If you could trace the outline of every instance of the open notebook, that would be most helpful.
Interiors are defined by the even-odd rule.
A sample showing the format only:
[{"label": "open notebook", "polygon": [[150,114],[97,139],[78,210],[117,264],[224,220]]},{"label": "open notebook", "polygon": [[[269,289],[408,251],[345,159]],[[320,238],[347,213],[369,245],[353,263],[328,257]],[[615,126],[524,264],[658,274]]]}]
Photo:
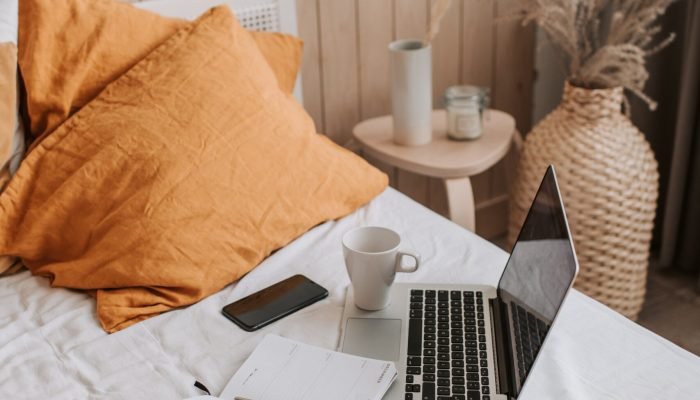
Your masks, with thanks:
[{"label": "open notebook", "polygon": [[274,335],[266,335],[262,341],[228,383],[219,398],[226,400],[242,399],[251,400],[290,400],[294,399],[315,400],[339,399],[368,400],[380,400],[398,375],[393,362],[363,358],[308,345]]}]

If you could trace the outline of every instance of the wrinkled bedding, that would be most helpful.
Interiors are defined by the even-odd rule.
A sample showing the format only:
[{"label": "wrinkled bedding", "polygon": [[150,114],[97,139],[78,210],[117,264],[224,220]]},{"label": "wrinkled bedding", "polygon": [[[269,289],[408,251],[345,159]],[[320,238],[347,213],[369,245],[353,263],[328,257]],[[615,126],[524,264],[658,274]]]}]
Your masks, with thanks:
[{"label": "wrinkled bedding", "polygon": [[[50,288],[47,279],[32,276],[26,271],[0,280],[0,398],[102,399],[181,398],[204,394],[193,386],[195,380],[201,381],[216,395],[267,332],[327,348],[337,348],[340,334],[340,323],[348,280],[343,264],[340,240],[343,233],[356,226],[373,224],[390,227],[402,234],[406,248],[417,251],[423,258],[423,267],[417,273],[399,276],[402,281],[462,282],[496,284],[508,255],[486,241],[419,205],[392,189],[388,189],[367,206],[340,220],[319,225],[271,256],[238,282],[192,306],[169,312],[110,335],[102,330],[95,316],[94,301],[87,294],[64,289]],[[697,380],[700,375],[700,359],[630,321],[578,292],[573,292],[566,302],[522,399],[697,399]],[[229,303],[296,273],[303,273],[330,290],[328,298],[254,333],[244,332],[220,314],[220,308]]]}]

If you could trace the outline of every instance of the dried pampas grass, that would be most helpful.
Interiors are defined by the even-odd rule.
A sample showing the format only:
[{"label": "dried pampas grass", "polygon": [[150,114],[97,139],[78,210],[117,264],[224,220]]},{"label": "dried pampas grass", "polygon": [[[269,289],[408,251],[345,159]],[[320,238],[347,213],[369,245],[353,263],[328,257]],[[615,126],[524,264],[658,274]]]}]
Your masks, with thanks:
[{"label": "dried pampas grass", "polygon": [[426,35],[424,39],[424,43],[426,46],[430,44],[439,31],[441,21],[444,16],[449,8],[452,0],[433,0],[431,11],[430,18],[426,32]]},{"label": "dried pampas grass", "polygon": [[567,59],[570,81],[575,85],[590,88],[606,88],[622,86],[642,99],[652,110],[656,108],[656,103],[642,92],[649,76],[646,66],[646,58],[666,47],[675,38],[674,33],[660,41],[655,40],[662,27],[654,24],[673,0],[519,0],[517,4],[516,17],[521,18],[524,24],[535,22],[542,28],[553,44],[563,51]]}]

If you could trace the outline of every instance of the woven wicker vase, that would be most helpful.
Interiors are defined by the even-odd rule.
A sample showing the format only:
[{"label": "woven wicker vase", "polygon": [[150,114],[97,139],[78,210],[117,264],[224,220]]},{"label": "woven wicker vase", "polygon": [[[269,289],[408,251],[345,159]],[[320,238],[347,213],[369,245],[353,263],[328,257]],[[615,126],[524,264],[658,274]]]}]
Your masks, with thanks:
[{"label": "woven wicker vase", "polygon": [[636,319],[641,309],[645,293],[650,243],[658,193],[658,167],[652,151],[644,136],[621,111],[623,88],[589,90],[566,83],[562,103],[529,133],[524,142],[518,170],[518,178],[514,185],[510,210],[509,241],[514,242],[547,166],[551,163],[555,166],[580,265],[580,272],[575,284],[576,288],[632,319]]}]

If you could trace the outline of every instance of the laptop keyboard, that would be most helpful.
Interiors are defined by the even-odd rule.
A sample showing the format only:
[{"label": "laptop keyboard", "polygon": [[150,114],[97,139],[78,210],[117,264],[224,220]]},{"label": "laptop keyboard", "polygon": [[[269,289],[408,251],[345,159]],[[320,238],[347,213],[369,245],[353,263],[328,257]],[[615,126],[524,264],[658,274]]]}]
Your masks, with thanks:
[{"label": "laptop keyboard", "polygon": [[534,359],[540,348],[549,328],[546,323],[536,317],[514,302],[511,302],[511,311],[513,318],[515,337],[515,341],[518,366],[518,373],[521,384],[523,384],[528,372],[532,366]]},{"label": "laptop keyboard", "polygon": [[483,293],[478,291],[464,291],[428,290],[412,289],[410,293],[410,316],[409,320],[405,396],[405,400],[490,400],[488,358],[485,330],[484,304]]}]

